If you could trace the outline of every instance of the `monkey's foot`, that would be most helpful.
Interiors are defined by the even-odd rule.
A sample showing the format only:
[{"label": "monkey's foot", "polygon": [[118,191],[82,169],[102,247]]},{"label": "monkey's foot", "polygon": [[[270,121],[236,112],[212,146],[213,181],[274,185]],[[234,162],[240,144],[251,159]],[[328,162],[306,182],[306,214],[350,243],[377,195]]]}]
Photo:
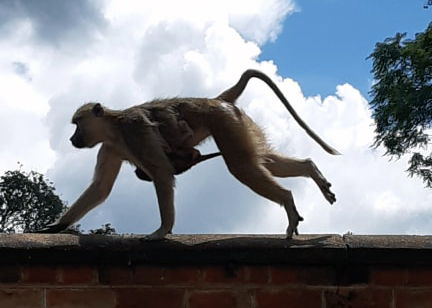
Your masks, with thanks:
[{"label": "monkey's foot", "polygon": [[293,221],[290,221],[289,225],[286,231],[287,239],[291,239],[293,237],[293,233],[295,233],[295,235],[299,235],[298,230],[298,226],[299,222],[304,220],[304,218],[299,215],[295,218],[297,219],[293,219]]},{"label": "monkey's foot", "polygon": [[332,204],[336,201],[336,197],[334,193],[330,190],[331,184],[332,183],[326,182],[321,185],[319,185],[319,187],[321,190],[324,196],[329,203]]},{"label": "monkey's foot", "polygon": [[152,233],[146,236],[145,237],[146,240],[155,241],[162,240],[168,234],[172,232],[170,230],[162,229],[164,228],[159,228],[159,229]]},{"label": "monkey's foot", "polygon": [[336,197],[334,193],[330,190],[331,185],[332,186],[330,182],[328,182],[324,176],[321,175],[323,174],[318,173],[318,176],[314,177],[313,178],[316,183],[327,201],[331,204],[332,204],[336,201]]}]

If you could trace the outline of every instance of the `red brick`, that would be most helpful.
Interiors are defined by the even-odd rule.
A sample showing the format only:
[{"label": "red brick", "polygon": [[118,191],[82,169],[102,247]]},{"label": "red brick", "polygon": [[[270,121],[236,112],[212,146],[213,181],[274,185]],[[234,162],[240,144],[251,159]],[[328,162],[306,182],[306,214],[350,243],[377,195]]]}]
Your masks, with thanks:
[{"label": "red brick", "polygon": [[298,285],[321,286],[334,286],[340,284],[342,280],[343,276],[343,272],[338,272],[337,268],[330,266],[281,266],[277,267],[271,267],[271,284],[278,285]]},{"label": "red brick", "polygon": [[407,275],[408,285],[411,286],[432,286],[432,269],[428,268],[422,269],[423,268],[418,268],[416,269],[409,270],[407,271]]},{"label": "red brick", "polygon": [[188,267],[169,267],[165,268],[161,267],[142,266],[134,268],[134,275],[133,279],[136,284],[149,285],[176,285],[180,286],[189,285],[194,285],[198,284],[200,276],[198,268]]},{"label": "red brick", "polygon": [[26,289],[0,289],[0,307],[4,308],[8,307],[31,308],[40,308],[44,307],[43,304],[43,295],[42,290]]},{"label": "red brick", "polygon": [[393,308],[392,304],[393,300],[392,290],[386,289],[375,289],[366,287],[362,288],[351,288],[339,288],[332,290],[328,290],[324,292],[325,303],[325,307],[332,308],[343,308],[347,307],[352,308]]},{"label": "red brick", "polygon": [[246,267],[245,270],[246,281],[249,283],[254,284],[259,284],[264,285],[269,283],[270,281],[270,269],[266,266],[262,266],[258,267]]},{"label": "red brick", "polygon": [[129,267],[123,266],[125,267],[103,267],[99,268],[99,281],[101,284],[116,285],[128,285],[132,284],[133,279],[132,278],[132,269]]},{"label": "red brick", "polygon": [[399,268],[380,268],[378,269],[373,269],[371,273],[372,281],[373,285],[384,286],[402,286],[407,285],[407,279],[406,270]]},{"label": "red brick", "polygon": [[335,268],[331,267],[308,267],[303,269],[303,279],[305,284],[310,285],[323,286],[336,285],[337,275]]},{"label": "red brick", "polygon": [[303,272],[301,268],[291,267],[273,267],[270,269],[271,275],[271,283],[274,284],[280,285],[285,284],[300,284],[304,283],[303,274]]},{"label": "red brick", "polygon": [[250,290],[250,288],[248,291],[244,290],[244,291],[237,290],[236,293],[236,297],[237,307],[241,308],[246,307],[255,307],[255,303],[254,305],[255,299],[255,295],[254,290]]},{"label": "red brick", "polygon": [[83,307],[90,308],[98,308],[102,307],[107,308],[112,308],[116,307],[116,294],[110,289],[48,289],[46,292],[46,308],[79,308]]},{"label": "red brick", "polygon": [[396,303],[395,308],[427,308],[432,307],[432,289],[419,289],[421,290],[413,289],[406,288],[401,290],[396,291]]},{"label": "red brick", "polygon": [[16,283],[20,281],[21,277],[21,270],[19,266],[1,266],[0,269],[0,283]]},{"label": "red brick", "polygon": [[183,268],[175,267],[167,267],[169,268],[165,268],[165,276],[164,274],[165,279],[164,279],[166,284],[181,285],[194,285],[198,284],[200,275],[199,274],[199,269],[190,267],[181,267]]},{"label": "red brick", "polygon": [[204,282],[206,283],[225,284],[242,283],[246,280],[245,277],[245,272],[244,268],[240,268],[231,272],[227,271],[227,269],[223,267],[208,267],[204,269]]},{"label": "red brick", "polygon": [[192,308],[222,308],[220,307],[227,308],[232,308],[237,307],[237,303],[235,295],[231,292],[223,291],[198,291],[200,292],[195,292],[190,295],[189,300],[189,307]]},{"label": "red brick", "polygon": [[[159,289],[157,288],[143,288],[141,289],[117,289],[115,290],[118,295],[118,302],[117,307],[120,308],[126,307],[129,308],[138,308],[149,307],[154,308],[183,307],[183,303],[184,291],[180,289],[170,288]],[[99,307],[105,307],[104,305]]]},{"label": "red brick", "polygon": [[92,284],[96,283],[97,279],[96,274],[96,270],[90,267],[63,267],[65,268],[61,268],[60,275],[61,273],[61,282],[65,284]]},{"label": "red brick", "polygon": [[22,281],[26,283],[30,283],[34,284],[43,283],[53,284],[58,283],[60,279],[59,274],[57,268],[53,267],[45,266],[32,266],[30,267],[24,267],[22,270]]},{"label": "red brick", "polygon": [[286,289],[265,289],[256,291],[256,308],[287,308],[285,307],[294,308],[302,308],[309,307],[313,308],[317,307],[322,307],[321,291],[317,289],[309,289],[291,288]]},{"label": "red brick", "polygon": [[165,269],[162,267],[140,266],[141,267],[137,267],[134,269],[134,273],[133,280],[134,278],[134,283],[138,284],[147,285],[163,285],[165,281]]}]

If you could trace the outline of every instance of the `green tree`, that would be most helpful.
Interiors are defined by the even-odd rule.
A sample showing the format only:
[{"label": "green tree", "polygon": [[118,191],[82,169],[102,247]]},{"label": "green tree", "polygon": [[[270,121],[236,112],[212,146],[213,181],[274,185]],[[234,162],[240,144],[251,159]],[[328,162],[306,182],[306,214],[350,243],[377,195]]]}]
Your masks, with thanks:
[{"label": "green tree", "polygon": [[[66,208],[65,204],[55,192],[54,184],[47,181],[42,174],[34,171],[28,173],[19,169],[14,171],[8,171],[2,176],[0,176],[0,232],[14,233],[17,232],[33,232],[37,230],[42,229],[47,225],[54,222]],[[106,223],[99,228],[93,230],[89,230],[89,234],[105,234],[107,235],[116,234],[116,230],[112,227],[110,223]],[[81,229],[79,224],[70,227],[64,232],[77,235],[86,233]]]},{"label": "green tree", "polygon": [[106,223],[99,228],[92,230],[94,229],[89,230],[89,234],[100,234],[111,235],[116,234],[116,232],[115,228],[112,227],[110,223]]},{"label": "green tree", "polygon": [[0,177],[0,232],[30,232],[40,229],[50,223],[53,223],[66,207],[63,202],[55,193],[55,189],[52,185],[52,183],[47,181],[42,174],[32,171],[28,173],[19,170],[7,171],[4,175]]},{"label": "green tree", "polygon": [[[112,235],[117,234],[115,228],[112,227],[110,223],[107,223],[96,229],[91,229],[87,232],[90,234],[108,235]],[[61,233],[64,233],[76,235],[80,235],[85,234],[85,231],[81,229],[81,225],[79,224],[74,224],[68,228],[63,232]]]},{"label": "green tree", "polygon": [[373,52],[368,58],[372,58],[373,62],[372,72],[376,81],[370,92],[372,99],[369,104],[372,109],[374,119],[376,124],[374,146],[377,147],[383,145],[386,150],[385,154],[398,158],[405,154],[411,154],[407,171],[410,176],[416,175],[422,179],[427,187],[432,188],[432,154],[428,148],[432,124],[432,23],[430,23],[425,32],[417,33],[414,40],[405,39],[406,33],[397,33],[395,37],[388,38],[382,43],[377,43]]}]

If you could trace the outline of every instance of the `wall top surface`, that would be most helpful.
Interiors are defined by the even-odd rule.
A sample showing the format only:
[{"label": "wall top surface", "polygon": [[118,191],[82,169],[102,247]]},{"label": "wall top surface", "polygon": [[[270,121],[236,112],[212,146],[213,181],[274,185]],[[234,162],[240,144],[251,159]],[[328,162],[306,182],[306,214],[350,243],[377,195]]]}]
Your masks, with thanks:
[{"label": "wall top surface", "polygon": [[117,264],[132,265],[140,264],[191,265],[224,263],[268,265],[272,264],[347,265],[351,264],[414,265],[432,265],[432,236],[362,235],[300,235],[288,241],[283,235],[172,235],[161,241],[147,241],[143,235],[83,235],[79,236],[64,234],[0,234],[0,264],[18,263],[41,264],[47,263],[54,264]]}]

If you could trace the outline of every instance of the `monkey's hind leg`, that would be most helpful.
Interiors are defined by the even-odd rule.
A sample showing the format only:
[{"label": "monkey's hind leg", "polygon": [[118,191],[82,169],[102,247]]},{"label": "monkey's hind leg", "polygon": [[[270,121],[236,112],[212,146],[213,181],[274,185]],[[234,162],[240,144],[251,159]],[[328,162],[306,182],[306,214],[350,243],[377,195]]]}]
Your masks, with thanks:
[{"label": "monkey's hind leg", "polygon": [[298,234],[297,227],[302,218],[297,211],[291,191],[283,188],[274,180],[269,170],[264,167],[258,154],[260,146],[256,143],[260,141],[255,140],[248,129],[241,120],[233,121],[228,121],[232,119],[223,119],[223,125],[219,125],[215,124],[214,129],[211,131],[215,141],[222,154],[229,171],[241,182],[258,194],[281,205],[285,208],[288,217],[289,223],[286,233],[288,238],[292,237],[293,233]]},{"label": "monkey's hind leg", "polygon": [[272,152],[265,155],[265,161],[264,165],[274,176],[281,177],[292,177],[299,176],[308,177],[312,178],[317,185],[328,202],[332,204],[336,201],[336,197],[334,193],[330,190],[331,185],[316,166],[311,159],[298,159],[285,156],[277,153]]},{"label": "monkey's hind leg", "polygon": [[292,193],[291,191],[280,186],[272,177],[269,171],[259,164],[254,163],[252,164],[247,163],[245,164],[236,164],[233,166],[227,163],[230,172],[241,182],[258,194],[283,206],[287,214],[289,224],[287,230],[286,229],[287,238],[292,238],[293,233],[298,234],[298,230],[297,228],[300,221],[303,221],[303,217],[300,216],[295,205]]}]

